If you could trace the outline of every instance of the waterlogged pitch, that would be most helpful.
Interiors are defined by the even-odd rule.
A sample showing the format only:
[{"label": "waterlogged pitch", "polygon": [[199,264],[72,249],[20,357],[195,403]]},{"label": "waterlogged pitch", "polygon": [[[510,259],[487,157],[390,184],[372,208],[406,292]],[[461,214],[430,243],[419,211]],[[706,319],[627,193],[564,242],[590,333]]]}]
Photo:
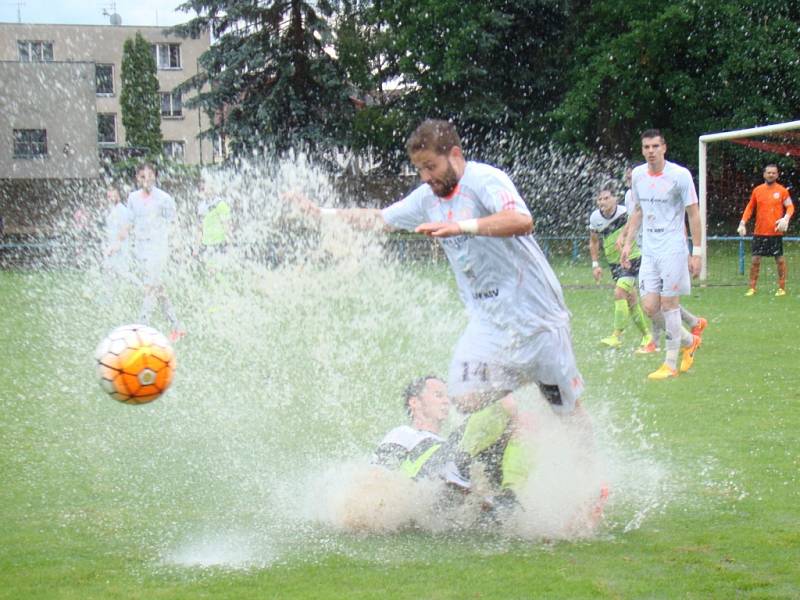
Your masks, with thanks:
[{"label": "waterlogged pitch", "polygon": [[799,398],[792,366],[800,299],[790,282],[786,298],[764,294],[745,299],[743,287],[697,288],[685,304],[710,321],[692,371],[670,382],[645,381],[664,357],[633,357],[638,335],[624,338],[624,350],[604,350],[598,342],[612,327],[612,290],[592,284],[589,263],[555,262],[573,317],[574,346],[587,386],[584,401],[593,418],[604,480],[612,490],[602,522],[593,533],[572,537],[563,527],[564,513],[587,488],[557,423],[532,391],[521,394],[537,416],[541,441],[527,511],[512,529],[423,520],[417,529],[385,527],[385,533],[351,532],[345,526],[343,502],[382,434],[404,420],[401,391],[409,380],[424,373],[444,372],[465,319],[446,264],[397,263],[381,254],[375,239],[335,229],[305,240],[263,223],[242,233],[249,244],[264,238],[287,249],[281,261],[236,260],[211,272],[191,266],[174,270],[169,289],[190,333],[174,347],[181,369],[167,395],[137,408],[110,401],[97,384],[93,354],[97,341],[115,326],[136,318],[139,292],[121,285],[111,303],[99,290],[97,271],[0,272],[0,463],[5,483],[0,488],[0,598],[677,598],[791,598],[800,596]]}]

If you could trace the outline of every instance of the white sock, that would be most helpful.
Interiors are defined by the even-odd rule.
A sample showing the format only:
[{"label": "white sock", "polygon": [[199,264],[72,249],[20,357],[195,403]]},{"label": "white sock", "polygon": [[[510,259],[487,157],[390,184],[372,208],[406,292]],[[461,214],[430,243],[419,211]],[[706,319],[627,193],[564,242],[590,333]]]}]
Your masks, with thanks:
[{"label": "white sock", "polygon": [[666,334],[666,356],[665,363],[673,369],[677,369],[677,361],[682,339],[682,328],[681,323],[680,310],[677,308],[672,310],[662,311],[664,317]]}]

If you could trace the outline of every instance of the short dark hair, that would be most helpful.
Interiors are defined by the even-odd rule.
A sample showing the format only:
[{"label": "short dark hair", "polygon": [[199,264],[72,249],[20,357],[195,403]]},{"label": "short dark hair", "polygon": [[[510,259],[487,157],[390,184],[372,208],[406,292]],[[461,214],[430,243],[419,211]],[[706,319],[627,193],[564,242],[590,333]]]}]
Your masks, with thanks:
[{"label": "short dark hair", "polygon": [[142,162],[138,164],[135,172],[137,174],[146,169],[150,169],[156,176],[158,173],[158,171],[154,164],[150,162]]},{"label": "short dark hair", "polygon": [[424,376],[413,379],[406,387],[403,392],[404,404],[407,413],[411,418],[410,401],[411,397],[417,397],[421,394],[429,380],[441,380],[436,374],[429,374]]},{"label": "short dark hair", "polygon": [[448,154],[453,147],[457,147],[461,150],[461,141],[454,125],[446,120],[427,119],[420,124],[407,140],[406,147],[408,154],[411,155],[422,150],[431,150],[438,155]]},{"label": "short dark hair", "polygon": [[605,191],[609,192],[613,195],[617,196],[619,193],[620,186],[618,182],[614,180],[609,179],[604,181],[599,185],[597,187],[596,191],[596,195],[598,195]]},{"label": "short dark hair", "polygon": [[780,170],[777,164],[773,163],[770,163],[765,165],[763,170],[765,171],[767,169],[771,167],[774,168],[780,172]]},{"label": "short dark hair", "polygon": [[665,144],[665,138],[661,131],[655,128],[650,128],[652,129],[647,129],[642,132],[640,138],[642,140],[648,138],[652,138],[659,137]]}]

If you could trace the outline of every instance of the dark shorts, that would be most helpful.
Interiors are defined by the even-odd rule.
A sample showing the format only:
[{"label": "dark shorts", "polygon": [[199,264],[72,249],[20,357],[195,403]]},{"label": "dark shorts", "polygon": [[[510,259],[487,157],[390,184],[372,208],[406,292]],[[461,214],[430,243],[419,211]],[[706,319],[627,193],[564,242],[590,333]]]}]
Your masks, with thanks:
[{"label": "dark shorts", "polygon": [[783,256],[783,246],[782,241],[783,237],[777,235],[775,236],[753,236],[752,245],[752,256]]},{"label": "dark shorts", "polygon": [[630,259],[630,268],[626,269],[620,264],[610,264],[610,266],[612,277],[615,281],[623,277],[630,277],[634,278],[638,277],[641,261],[641,257]]}]

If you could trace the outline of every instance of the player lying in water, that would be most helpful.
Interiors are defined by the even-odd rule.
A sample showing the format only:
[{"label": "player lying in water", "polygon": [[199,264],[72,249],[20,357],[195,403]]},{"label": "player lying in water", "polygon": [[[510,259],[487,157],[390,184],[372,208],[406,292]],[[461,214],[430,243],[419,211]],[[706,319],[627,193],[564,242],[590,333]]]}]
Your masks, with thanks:
[{"label": "player lying in water", "polygon": [[522,420],[512,399],[493,404],[470,415],[465,424],[446,439],[440,434],[450,411],[450,404],[445,383],[433,374],[413,380],[403,392],[405,406],[411,421],[410,425],[398,426],[387,433],[375,451],[373,464],[396,470],[415,480],[425,478],[442,480],[447,484],[444,501],[457,501],[458,496],[471,492],[470,467],[474,461],[483,468],[489,481],[492,494],[481,498],[485,510],[506,509],[514,506],[516,493],[526,481],[530,465],[521,436]]}]

